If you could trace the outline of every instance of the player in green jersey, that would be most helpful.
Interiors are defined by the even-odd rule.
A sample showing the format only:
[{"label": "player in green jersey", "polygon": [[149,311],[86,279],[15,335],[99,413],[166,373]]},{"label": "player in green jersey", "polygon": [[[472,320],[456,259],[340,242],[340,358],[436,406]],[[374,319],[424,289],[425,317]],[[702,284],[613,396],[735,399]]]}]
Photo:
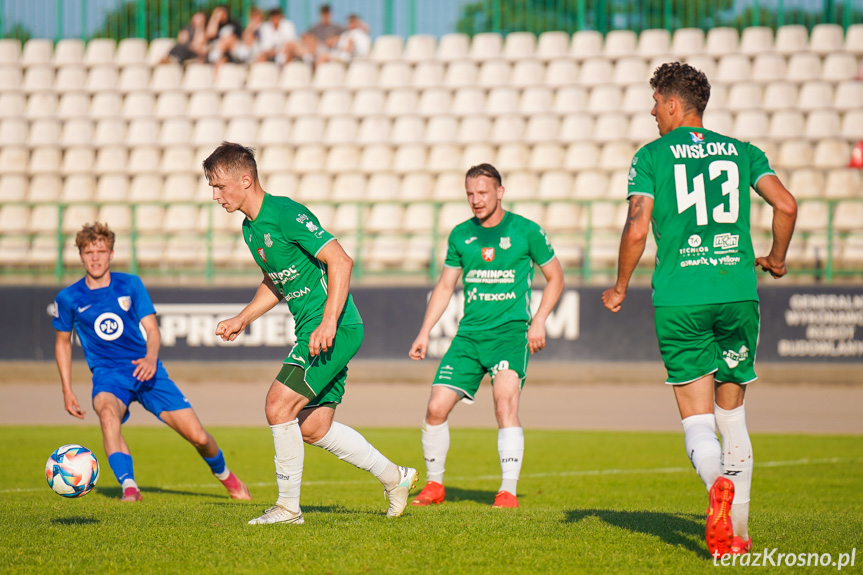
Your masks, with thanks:
[{"label": "player in green jersey", "polygon": [[[675,62],[659,66],[650,82],[655,102],[652,112],[658,123],[660,138],[642,147],[634,156],[629,176],[629,212],[621,239],[617,283],[601,296],[606,307],[615,313],[621,308],[633,270],[642,255],[651,221],[658,249],[652,283],[656,329],[660,350],[678,405],[685,435],[685,446],[693,466],[710,493],[705,539],[712,555],[747,553],[751,547],[748,522],[753,458],[744,412],[745,386],[756,378],[753,368],[760,324],[756,279],[756,265],[778,279],[787,273],[785,258],[796,220],[796,201],[772,171],[763,152],[755,146],[705,129],[701,120],[711,91],[706,75],[688,65]],[[750,233],[750,186],[773,207],[773,244],[768,256],[755,258]],[[722,436],[721,446],[714,430]]]},{"label": "player in green jersey", "polygon": [[[416,361],[426,356],[431,330],[445,311],[460,275],[464,285],[464,316],[449,349],[442,359],[433,384],[422,431],[422,445],[427,468],[428,483],[412,504],[420,506],[441,503],[444,499],[443,475],[449,443],[448,415],[461,399],[471,404],[485,372],[491,375],[496,418],[499,426],[498,445],[502,471],[502,483],[494,503],[494,507],[518,507],[516,488],[523,459],[524,435],[518,416],[519,397],[525,380],[528,355],[545,348],[545,321],[557,303],[564,287],[563,272],[544,230],[534,222],[503,209],[501,202],[505,191],[498,171],[489,164],[480,164],[469,169],[465,179],[466,195],[475,217],[453,228],[442,274],[430,297],[422,326],[408,354]],[[535,264],[539,265],[547,281],[538,310],[531,319],[531,287]]]},{"label": "player in green jersey", "polygon": [[297,341],[272,384],[266,399],[265,412],[274,437],[276,474],[279,497],[275,504],[249,524],[303,523],[304,519],[299,505],[305,442],[329,451],[341,459],[370,472],[382,482],[390,504],[387,517],[397,517],[403,515],[410,489],[417,480],[417,470],[394,465],[353,429],[334,421],[334,412],[344,393],[348,362],[359,349],[363,336],[362,320],[349,292],[350,275],[353,263],[337,241],[307,208],[287,198],[267,194],[260,185],[253,151],[238,144],[224,142],[204,161],[203,168],[217,202],[229,212],[241,211],[246,217],[242,227],[243,238],[265,276],[253,300],[235,317],[219,322],[215,332],[225,340],[233,341],[255,320],[285,299],[294,318]]}]

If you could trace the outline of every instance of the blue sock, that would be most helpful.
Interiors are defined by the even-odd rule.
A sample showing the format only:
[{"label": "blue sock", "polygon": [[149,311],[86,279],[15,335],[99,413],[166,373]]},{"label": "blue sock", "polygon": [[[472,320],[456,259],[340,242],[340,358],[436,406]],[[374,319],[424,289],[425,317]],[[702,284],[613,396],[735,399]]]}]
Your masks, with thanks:
[{"label": "blue sock", "polygon": [[108,456],[109,465],[118,481],[122,486],[123,480],[130,479],[134,480],[133,461],[132,456],[121,452],[115,452]]},{"label": "blue sock", "polygon": [[219,450],[218,454],[212,458],[208,458],[204,457],[204,461],[208,464],[211,470],[214,475],[219,475],[224,473],[226,466],[223,454],[221,450]]}]

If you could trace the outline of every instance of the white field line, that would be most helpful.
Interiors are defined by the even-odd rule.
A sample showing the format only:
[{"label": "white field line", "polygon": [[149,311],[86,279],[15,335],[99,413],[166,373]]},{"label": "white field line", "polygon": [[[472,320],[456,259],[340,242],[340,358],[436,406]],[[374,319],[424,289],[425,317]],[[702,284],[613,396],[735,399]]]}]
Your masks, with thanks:
[{"label": "white field line", "polygon": [[[617,469],[582,470],[540,473],[521,474],[521,478],[572,477],[585,476],[628,475],[638,475],[684,473],[692,471],[692,466],[684,467],[649,468]],[[849,463],[862,463],[863,459],[855,458],[834,457],[817,459],[806,458],[791,460],[756,462],[756,467],[785,467]],[[162,489],[196,489],[217,488],[218,484],[211,482],[204,484],[167,484],[154,487]],[[312,481],[303,481],[304,486],[329,485],[347,485],[368,483],[368,480],[343,481]],[[447,477],[448,481],[494,480],[499,479],[500,474],[494,475],[470,476],[459,476]],[[44,487],[37,488],[16,488],[0,490],[0,494],[42,491]],[[273,486],[275,481],[268,482],[247,483],[248,486],[258,487]]]}]

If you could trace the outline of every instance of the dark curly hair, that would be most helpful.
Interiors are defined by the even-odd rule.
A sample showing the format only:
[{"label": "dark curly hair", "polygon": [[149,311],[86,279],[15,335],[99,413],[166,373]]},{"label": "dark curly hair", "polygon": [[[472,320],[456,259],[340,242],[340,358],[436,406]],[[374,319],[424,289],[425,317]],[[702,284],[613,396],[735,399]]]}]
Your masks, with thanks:
[{"label": "dark curly hair", "polygon": [[683,101],[686,108],[702,116],[709,99],[711,86],[705,74],[688,64],[683,64],[679,62],[672,62],[663,64],[656,69],[649,85],[660,94],[664,96],[675,95]]}]

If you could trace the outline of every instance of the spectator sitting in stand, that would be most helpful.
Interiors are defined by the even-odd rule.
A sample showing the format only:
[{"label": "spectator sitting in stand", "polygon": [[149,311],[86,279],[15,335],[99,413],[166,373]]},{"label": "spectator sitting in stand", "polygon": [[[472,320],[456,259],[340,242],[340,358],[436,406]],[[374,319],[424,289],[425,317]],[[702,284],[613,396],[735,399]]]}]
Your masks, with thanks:
[{"label": "spectator sitting in stand", "polygon": [[319,9],[320,21],[304,33],[302,40],[303,45],[298,55],[310,63],[315,61],[318,55],[327,53],[335,47],[341,34],[346,30],[331,20],[331,7],[327,4],[322,4]]},{"label": "spectator sitting in stand", "polygon": [[348,17],[348,27],[346,31],[341,34],[334,48],[331,52],[319,54],[317,63],[320,63],[333,60],[345,62],[348,62],[354,59],[367,57],[371,49],[372,42],[369,33],[369,28],[367,24],[359,18],[355,13]]},{"label": "spectator sitting in stand", "polygon": [[275,61],[281,64],[292,59],[299,53],[298,39],[295,26],[290,20],[284,18],[282,10],[278,8],[273,8],[268,13],[268,19],[260,27],[258,35],[259,39],[259,50],[256,57],[256,61]]},{"label": "spectator sitting in stand", "polygon": [[182,64],[190,60],[203,62],[207,54],[208,48],[208,40],[206,32],[206,16],[204,12],[198,11],[192,15],[189,25],[180,31],[177,38],[177,43],[173,46],[168,54],[160,63],[178,62]]},{"label": "spectator sitting in stand", "polygon": [[[237,21],[232,18],[226,5],[220,5],[214,9],[207,26],[207,36],[212,42],[212,46],[208,56],[210,62],[217,65],[227,62],[240,62],[245,50],[244,33],[242,27]],[[250,27],[254,21],[252,13],[250,13]]]}]

